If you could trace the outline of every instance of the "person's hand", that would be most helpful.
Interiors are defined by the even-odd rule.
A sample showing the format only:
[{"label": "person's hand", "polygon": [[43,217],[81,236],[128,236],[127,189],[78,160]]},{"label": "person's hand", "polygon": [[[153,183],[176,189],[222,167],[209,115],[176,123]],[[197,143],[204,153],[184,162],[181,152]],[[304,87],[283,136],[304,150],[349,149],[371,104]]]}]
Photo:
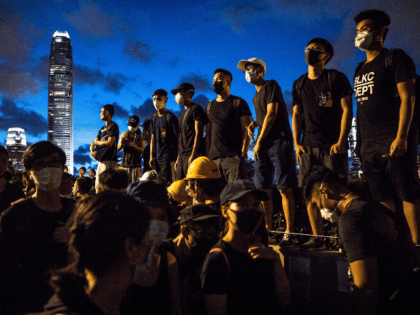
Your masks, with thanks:
[{"label": "person's hand", "polygon": [[390,149],[390,156],[397,157],[399,157],[405,154],[407,149],[407,139],[405,138],[396,138],[392,143]]},{"label": "person's hand", "polygon": [[249,126],[247,128],[248,136],[253,139],[254,139],[254,130],[257,125],[257,123],[258,122],[254,121],[252,122],[251,122]]},{"label": "person's hand", "polygon": [[306,152],[303,146],[299,144],[298,143],[295,147],[296,151],[297,160],[300,165],[301,163],[301,154],[306,153]]},{"label": "person's hand", "polygon": [[101,157],[99,153],[95,151],[91,151],[91,155],[95,160],[99,161]]},{"label": "person's hand", "polygon": [[254,158],[255,160],[259,160],[260,143],[260,142],[261,141],[257,140],[253,149],[254,153]]},{"label": "person's hand", "polygon": [[155,162],[153,158],[150,158],[149,163],[149,165],[151,169],[155,169]]},{"label": "person's hand", "polygon": [[260,243],[258,244],[254,244],[249,247],[248,252],[253,259],[268,259],[272,260],[279,259],[279,255],[271,248]]},{"label": "person's hand", "polygon": [[97,145],[97,139],[95,139],[92,144],[93,145]]},{"label": "person's hand", "polygon": [[332,144],[330,151],[330,155],[333,154],[343,154],[347,151],[346,150],[345,144],[341,144],[337,143],[333,145]]},{"label": "person's hand", "polygon": [[56,228],[53,235],[53,240],[56,242],[66,244],[70,241],[71,233],[69,227],[65,226],[61,226],[61,227]]}]

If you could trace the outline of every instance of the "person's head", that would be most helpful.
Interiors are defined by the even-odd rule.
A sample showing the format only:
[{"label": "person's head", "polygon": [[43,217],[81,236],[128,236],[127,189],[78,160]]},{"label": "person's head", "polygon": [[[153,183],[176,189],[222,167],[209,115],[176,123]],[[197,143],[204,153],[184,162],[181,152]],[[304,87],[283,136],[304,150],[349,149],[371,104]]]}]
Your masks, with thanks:
[{"label": "person's head", "polygon": [[105,104],[107,105],[102,106],[101,110],[100,115],[101,120],[106,121],[111,121],[114,114],[114,106],[110,104]]},{"label": "person's head", "polygon": [[264,79],[264,76],[266,72],[266,67],[265,63],[261,60],[257,58],[251,58],[247,60],[241,60],[238,64],[238,69],[242,70],[245,75],[246,81],[252,84],[256,84],[258,82],[260,78]]},{"label": "person's head", "polygon": [[153,99],[153,103],[156,110],[158,111],[162,110],[166,107],[167,99],[168,101],[167,92],[163,89],[158,89],[154,91],[152,95]]},{"label": "person's head", "polygon": [[117,170],[112,168],[108,168],[110,169],[107,169],[99,175],[99,186],[101,191],[109,190],[113,190],[120,191],[122,192],[126,190],[129,182],[129,178],[127,172],[123,170]]},{"label": "person's head", "polygon": [[127,124],[129,132],[136,132],[138,129],[140,125],[140,118],[136,115],[131,115],[129,119]]},{"label": "person's head", "polygon": [[86,177],[79,177],[76,181],[73,188],[73,192],[74,196],[85,195],[87,195],[89,192],[92,186],[92,181],[90,178]]},{"label": "person's head", "polygon": [[316,204],[321,211],[322,216],[328,212],[330,213],[335,210],[339,202],[343,199],[340,193],[349,191],[345,182],[345,179],[341,178],[340,175],[328,168],[321,166],[312,168],[312,169],[305,178],[303,182],[303,195],[306,202]]},{"label": "person's head", "polygon": [[22,159],[25,168],[30,174],[31,178],[33,178],[36,185],[40,190],[47,191],[55,190],[59,187],[63,173],[63,169],[66,162],[66,155],[62,149],[48,141],[40,141],[27,148]]},{"label": "person's head", "polygon": [[315,38],[310,40],[305,49],[305,60],[307,64],[313,66],[317,64],[321,64],[324,66],[331,60],[334,55],[334,50],[332,45],[326,40],[322,38]]},{"label": "person's head", "polygon": [[172,183],[167,189],[169,195],[171,199],[180,204],[189,206],[193,204],[193,202],[192,197],[189,196],[186,190],[188,182],[184,180],[180,180]]},{"label": "person's head", "polygon": [[358,13],[354,18],[355,23],[357,24],[356,29],[357,34],[355,42],[356,47],[358,47],[362,50],[369,50],[373,42],[384,42],[388,32],[388,27],[391,22],[390,17],[383,11],[373,9],[369,10],[366,10]]},{"label": "person's head", "polygon": [[224,69],[217,69],[214,71],[213,84],[213,90],[216,94],[220,95],[224,90],[230,91],[231,84],[233,79],[232,74],[228,71]]},{"label": "person's head", "polygon": [[151,170],[146,172],[142,175],[142,176],[139,181],[153,181],[159,183],[163,183],[163,179],[156,170]]},{"label": "person's head", "polygon": [[64,172],[67,173],[68,173],[68,166],[65,165],[64,168]]},{"label": "person's head", "polygon": [[206,255],[213,245],[214,246],[217,241],[222,218],[220,214],[214,212],[214,211],[211,207],[204,205],[192,205],[181,210],[180,223],[180,231],[187,245],[190,249],[196,248]]},{"label": "person's head", "polygon": [[63,196],[71,196],[73,190],[74,178],[71,174],[67,173],[63,173],[59,187],[59,194]]},{"label": "person's head", "polygon": [[254,184],[246,180],[239,180],[228,183],[222,192],[220,197],[222,209],[222,215],[227,219],[228,229],[237,231],[244,234],[253,234],[262,220],[263,214],[261,206],[261,201],[265,201],[269,199],[268,195],[264,192],[257,189]]},{"label": "person's head", "polygon": [[79,173],[80,177],[84,177],[84,176],[86,172],[86,168],[84,167],[82,167],[79,169]]},{"label": "person's head", "polygon": [[190,103],[194,94],[195,88],[192,84],[188,83],[181,83],[176,89],[172,89],[171,92],[175,97],[175,101],[180,105],[184,105],[186,101]]},{"label": "person's head", "polygon": [[4,146],[0,145],[0,178],[1,178],[8,168],[8,162],[9,156],[7,150]]},{"label": "person's head", "polygon": [[76,204],[74,222],[71,228],[72,235],[69,244],[69,250],[74,261],[69,267],[55,274],[51,279],[56,291],[66,290],[70,294],[74,293],[63,284],[64,279],[63,275],[70,273],[77,274],[83,278],[86,269],[97,278],[101,278],[112,270],[119,271],[124,268],[128,268],[134,273],[135,266],[145,263],[149,248],[147,232],[150,221],[150,216],[147,208],[132,197],[116,192],[107,192],[82,199]]},{"label": "person's head", "polygon": [[89,171],[89,177],[93,178],[94,176],[95,178],[96,172],[96,171],[92,169]]}]

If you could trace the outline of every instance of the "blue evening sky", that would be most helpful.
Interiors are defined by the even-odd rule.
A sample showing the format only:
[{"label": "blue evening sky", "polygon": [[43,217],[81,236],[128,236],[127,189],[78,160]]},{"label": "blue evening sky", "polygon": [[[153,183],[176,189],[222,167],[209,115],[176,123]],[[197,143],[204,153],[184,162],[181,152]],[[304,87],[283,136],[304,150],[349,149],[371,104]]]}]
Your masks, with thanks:
[{"label": "blue evening sky", "polygon": [[[136,114],[141,117],[141,122],[155,112],[151,99],[152,92],[160,87],[168,91],[182,82],[191,82],[196,88],[197,102],[205,103],[216,97],[211,87],[213,71],[218,68],[224,68],[232,72],[233,78],[231,93],[242,97],[247,101],[255,118],[252,100],[256,88],[246,82],[243,73],[236,68],[239,60],[254,57],[262,59],[267,65],[266,79],[275,79],[281,86],[286,102],[291,111],[291,89],[294,80],[308,70],[304,60],[304,47],[313,37],[322,37],[333,43],[335,55],[326,68],[335,68],[345,73],[351,82],[357,63],[364,60],[365,54],[354,47],[355,24],[353,18],[358,11],[373,8],[384,10],[390,15],[392,21],[385,46],[403,48],[412,58],[420,71],[420,0],[397,1],[388,0],[360,1],[305,0],[297,1],[273,0],[247,1],[224,1],[220,0],[202,1],[181,0],[177,1],[141,1],[123,0],[118,1],[28,0],[3,0],[0,6],[0,144],[4,145],[8,127],[20,127],[25,129],[29,143],[47,139],[47,96],[48,60],[52,36],[55,31],[68,31],[72,43],[74,66],[74,135],[75,167],[95,165],[88,153],[88,147],[103,124],[99,118],[100,106],[109,103],[116,105],[115,121],[120,125],[120,132],[125,131],[129,115]],[[179,114],[181,109],[170,93],[167,108]]]}]

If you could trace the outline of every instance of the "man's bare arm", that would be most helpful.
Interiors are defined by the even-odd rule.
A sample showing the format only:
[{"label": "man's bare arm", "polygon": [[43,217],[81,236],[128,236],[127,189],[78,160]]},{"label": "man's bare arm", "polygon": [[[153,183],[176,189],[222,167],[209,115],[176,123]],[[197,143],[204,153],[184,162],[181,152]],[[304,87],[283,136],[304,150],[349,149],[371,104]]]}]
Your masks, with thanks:
[{"label": "man's bare arm", "polygon": [[301,162],[301,157],[300,159],[301,154],[306,152],[302,145],[301,145],[300,141],[302,130],[302,105],[300,104],[294,104],[293,108],[292,125],[293,134],[296,153],[298,163],[300,164]]},{"label": "man's bare arm", "polygon": [[244,154],[246,155],[248,151],[250,143],[250,139],[251,139],[248,134],[248,128],[251,123],[251,118],[249,115],[245,115],[240,117],[241,121],[242,137],[243,141],[242,146],[242,154]]},{"label": "man's bare arm", "polygon": [[346,144],[347,140],[351,127],[351,123],[353,115],[352,106],[352,97],[353,96],[349,95],[341,99],[341,105],[343,112],[341,120],[341,126],[339,139],[337,143],[332,146],[330,150],[330,154],[334,153],[337,154],[344,154],[346,151]]}]

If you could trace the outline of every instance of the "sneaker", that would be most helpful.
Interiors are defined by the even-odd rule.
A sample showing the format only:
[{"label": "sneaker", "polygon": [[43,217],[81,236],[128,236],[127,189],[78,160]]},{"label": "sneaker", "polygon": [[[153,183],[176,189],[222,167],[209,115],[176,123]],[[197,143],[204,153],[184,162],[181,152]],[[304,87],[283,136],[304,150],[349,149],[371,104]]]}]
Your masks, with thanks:
[{"label": "sneaker", "polygon": [[300,249],[305,250],[311,251],[312,250],[326,250],[326,247],[322,238],[314,237],[312,237],[309,241],[299,246]]},{"label": "sneaker", "polygon": [[294,243],[292,237],[289,233],[284,233],[283,237],[279,244],[280,247],[289,247],[294,245]]}]

